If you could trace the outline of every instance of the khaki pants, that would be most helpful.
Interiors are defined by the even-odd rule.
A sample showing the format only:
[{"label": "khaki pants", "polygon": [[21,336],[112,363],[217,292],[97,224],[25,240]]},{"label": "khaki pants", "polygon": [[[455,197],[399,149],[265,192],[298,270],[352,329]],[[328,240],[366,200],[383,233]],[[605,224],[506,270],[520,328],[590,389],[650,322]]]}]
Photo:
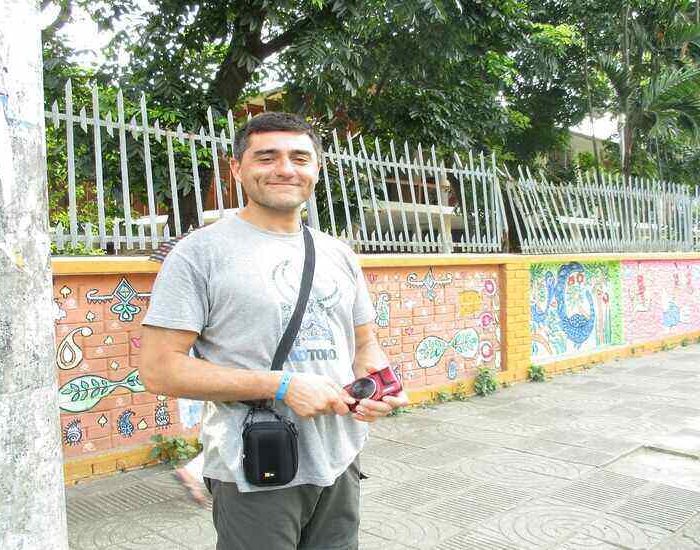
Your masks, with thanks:
[{"label": "khaki pants", "polygon": [[360,490],[359,481],[359,459],[356,459],[331,487],[304,485],[276,490],[241,493],[237,489],[236,484],[205,478],[205,482],[213,497],[213,519],[217,534],[217,550],[352,550],[358,549],[359,505]]}]

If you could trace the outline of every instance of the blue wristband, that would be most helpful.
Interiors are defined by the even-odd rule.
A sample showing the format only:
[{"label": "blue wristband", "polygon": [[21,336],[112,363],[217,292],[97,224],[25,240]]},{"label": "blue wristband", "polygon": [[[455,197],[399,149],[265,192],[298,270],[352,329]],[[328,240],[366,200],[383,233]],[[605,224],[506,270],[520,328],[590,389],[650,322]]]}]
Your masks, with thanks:
[{"label": "blue wristband", "polygon": [[287,392],[293,374],[288,371],[284,371],[281,379],[280,384],[275,395],[275,399],[279,401],[283,400]]}]

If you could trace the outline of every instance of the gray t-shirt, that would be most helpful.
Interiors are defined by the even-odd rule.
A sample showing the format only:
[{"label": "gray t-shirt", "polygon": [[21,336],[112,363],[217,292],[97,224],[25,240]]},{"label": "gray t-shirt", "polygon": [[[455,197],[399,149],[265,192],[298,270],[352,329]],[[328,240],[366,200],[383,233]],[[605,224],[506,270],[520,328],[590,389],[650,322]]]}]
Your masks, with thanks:
[{"label": "gray t-shirt", "polygon": [[[283,234],[265,231],[233,215],[196,231],[179,242],[168,255],[155,281],[149,309],[142,324],[199,333],[193,348],[196,356],[218,365],[257,370],[269,370],[276,349],[296,303],[303,269],[304,245],[302,232]],[[312,290],[299,332],[283,369],[295,372],[307,372],[325,375],[344,386],[355,378],[352,369],[355,353],[354,327],[371,322],[375,314],[357,258],[346,245],[320,232],[312,230],[316,252],[316,265]],[[308,484],[328,487],[349,466],[361,449],[367,437],[367,425],[349,416],[326,415],[308,419],[299,418],[282,402],[275,402],[275,409],[293,420],[299,429],[299,471],[289,486]],[[204,476],[235,484],[242,492],[262,490],[247,483],[242,468],[241,431],[249,407],[235,402],[206,402],[201,436],[204,447]]]}]

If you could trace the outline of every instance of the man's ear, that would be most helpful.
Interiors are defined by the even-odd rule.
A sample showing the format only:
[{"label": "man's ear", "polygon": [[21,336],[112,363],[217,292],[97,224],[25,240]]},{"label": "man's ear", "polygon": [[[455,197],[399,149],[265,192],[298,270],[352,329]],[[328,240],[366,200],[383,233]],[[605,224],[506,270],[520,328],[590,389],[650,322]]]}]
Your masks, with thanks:
[{"label": "man's ear", "polygon": [[240,169],[240,162],[236,159],[234,158],[231,163],[231,171],[234,178],[236,182],[241,182]]}]

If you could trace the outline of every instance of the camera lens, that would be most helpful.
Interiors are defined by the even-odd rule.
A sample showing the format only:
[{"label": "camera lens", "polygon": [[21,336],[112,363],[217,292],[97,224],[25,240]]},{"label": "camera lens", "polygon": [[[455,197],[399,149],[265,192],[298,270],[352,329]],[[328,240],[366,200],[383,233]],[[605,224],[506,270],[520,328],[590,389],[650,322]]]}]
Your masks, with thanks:
[{"label": "camera lens", "polygon": [[351,395],[356,399],[361,399],[371,397],[375,393],[376,385],[375,381],[370,378],[360,378],[353,382],[351,386]]}]

